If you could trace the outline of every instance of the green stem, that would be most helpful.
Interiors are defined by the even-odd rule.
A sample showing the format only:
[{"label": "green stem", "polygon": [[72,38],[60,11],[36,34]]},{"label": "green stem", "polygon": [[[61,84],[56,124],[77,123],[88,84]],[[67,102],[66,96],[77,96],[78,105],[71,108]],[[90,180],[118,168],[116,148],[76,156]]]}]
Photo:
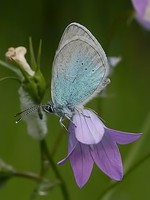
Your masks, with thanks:
[{"label": "green stem", "polygon": [[53,170],[55,174],[58,179],[59,181],[60,179],[60,186],[62,194],[63,194],[64,200],[68,200],[70,199],[67,189],[66,185],[63,179],[56,166],[52,158],[52,156],[51,156],[47,147],[46,141],[45,140],[41,140],[40,145],[41,143],[41,148],[43,152],[47,158],[49,162],[49,163]]},{"label": "green stem", "polygon": [[[41,142],[40,141],[40,146],[41,160],[41,166],[40,175],[44,176],[43,175],[47,172],[46,166],[47,158],[43,149],[43,146]],[[49,162],[48,163],[49,165]]]},{"label": "green stem", "polygon": [[10,80],[8,79],[14,80],[20,83],[21,84],[22,83],[20,79],[16,77],[2,77],[1,79],[0,77],[0,81],[1,81]]},{"label": "green stem", "polygon": [[[124,176],[124,178],[127,178],[133,171],[139,167],[150,158],[150,153],[145,156],[134,165],[130,168]],[[110,189],[111,190],[117,186],[120,182],[114,182],[112,183],[102,192],[98,198],[98,200],[102,200],[109,191],[110,193]]]},{"label": "green stem", "polygon": [[18,69],[16,68],[14,68],[16,67],[12,65],[1,60],[0,61],[0,66],[2,66],[14,72],[20,77],[22,77],[22,75]]},{"label": "green stem", "polygon": [[13,176],[17,177],[24,178],[36,181],[37,182],[44,180],[43,179],[43,177],[37,175],[37,174],[29,172],[13,172]]}]

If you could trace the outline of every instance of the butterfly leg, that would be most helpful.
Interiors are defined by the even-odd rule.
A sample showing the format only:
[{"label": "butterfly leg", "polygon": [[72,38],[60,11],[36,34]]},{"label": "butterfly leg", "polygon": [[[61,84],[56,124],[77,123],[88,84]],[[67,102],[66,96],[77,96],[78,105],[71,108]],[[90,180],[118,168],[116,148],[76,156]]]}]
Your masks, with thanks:
[{"label": "butterfly leg", "polygon": [[83,114],[82,111],[79,110],[81,109],[75,108],[79,114],[80,114],[85,117],[90,118],[90,116]]},{"label": "butterfly leg", "polygon": [[74,123],[75,128],[76,126],[71,118],[67,115],[64,116],[67,118],[73,125]]},{"label": "butterfly leg", "polygon": [[63,122],[64,118],[65,117],[60,117],[60,120],[59,121],[62,127],[67,131],[68,131],[68,130],[64,124]]}]

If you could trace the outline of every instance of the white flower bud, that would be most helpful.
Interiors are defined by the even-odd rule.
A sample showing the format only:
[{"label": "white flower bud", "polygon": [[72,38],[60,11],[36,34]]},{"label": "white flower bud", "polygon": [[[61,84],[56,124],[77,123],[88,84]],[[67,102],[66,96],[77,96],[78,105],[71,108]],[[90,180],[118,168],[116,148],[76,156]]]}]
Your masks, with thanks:
[{"label": "white flower bud", "polygon": [[[27,124],[27,129],[29,134],[35,139],[40,140],[44,138],[47,132],[47,126],[46,122],[47,118],[46,119],[46,114],[42,112],[42,121],[39,117],[39,115],[37,111],[35,112],[31,112],[30,114],[23,118],[23,119]],[[19,91],[18,91],[20,99],[21,106],[21,110],[25,110],[34,106],[34,105],[36,106],[34,102],[33,102],[31,98],[25,90],[21,87],[20,87]]]},{"label": "white flower bud", "polygon": [[31,76],[33,76],[35,73],[31,68],[29,64],[27,62],[25,58],[25,55],[27,51],[25,47],[19,47],[15,48],[11,47],[12,48],[9,48],[5,55],[7,59],[11,61],[13,60],[19,64],[19,66],[20,66]]}]

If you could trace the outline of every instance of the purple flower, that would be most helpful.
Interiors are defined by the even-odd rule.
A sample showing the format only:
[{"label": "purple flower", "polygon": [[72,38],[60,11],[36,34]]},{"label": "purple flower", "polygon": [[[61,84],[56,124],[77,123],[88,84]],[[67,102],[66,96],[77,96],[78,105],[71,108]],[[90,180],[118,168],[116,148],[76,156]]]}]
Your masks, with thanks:
[{"label": "purple flower", "polygon": [[140,138],[141,134],[123,132],[107,128],[98,117],[95,113],[90,110],[84,109],[76,112],[73,118],[73,122],[70,123],[69,130],[69,136],[68,153],[67,157],[60,161],[58,164],[64,164],[67,159],[70,160],[73,171],[77,185],[81,188],[85,185],[89,178],[93,167],[94,161],[98,167],[108,176],[112,179],[119,181],[123,178],[123,169],[122,162],[119,150],[116,144],[127,144],[132,142]]},{"label": "purple flower", "polygon": [[132,0],[132,3],[134,8],[136,12],[136,18],[139,23],[144,27],[145,27],[145,28],[150,30],[150,0]]}]

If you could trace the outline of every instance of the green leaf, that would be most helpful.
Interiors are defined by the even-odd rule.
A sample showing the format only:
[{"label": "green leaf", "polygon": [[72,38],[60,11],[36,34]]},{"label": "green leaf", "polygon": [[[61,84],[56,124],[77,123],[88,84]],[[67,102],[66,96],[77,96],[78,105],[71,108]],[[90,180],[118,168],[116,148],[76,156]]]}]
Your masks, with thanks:
[{"label": "green leaf", "polygon": [[20,77],[22,77],[22,75],[20,71],[14,66],[1,60],[0,61],[0,66],[4,67],[14,72]]},{"label": "green leaf", "polygon": [[32,38],[30,36],[29,38],[29,44],[30,56],[32,69],[35,71],[37,67],[35,56],[33,48]]},{"label": "green leaf", "polygon": [[10,80],[8,79],[14,80],[20,83],[21,83],[21,80],[16,77],[2,77],[4,78],[0,78],[0,83],[1,81]]},{"label": "green leaf", "polygon": [[38,53],[37,58],[37,71],[40,67],[41,56],[42,44],[42,40],[40,40],[39,45]]}]

